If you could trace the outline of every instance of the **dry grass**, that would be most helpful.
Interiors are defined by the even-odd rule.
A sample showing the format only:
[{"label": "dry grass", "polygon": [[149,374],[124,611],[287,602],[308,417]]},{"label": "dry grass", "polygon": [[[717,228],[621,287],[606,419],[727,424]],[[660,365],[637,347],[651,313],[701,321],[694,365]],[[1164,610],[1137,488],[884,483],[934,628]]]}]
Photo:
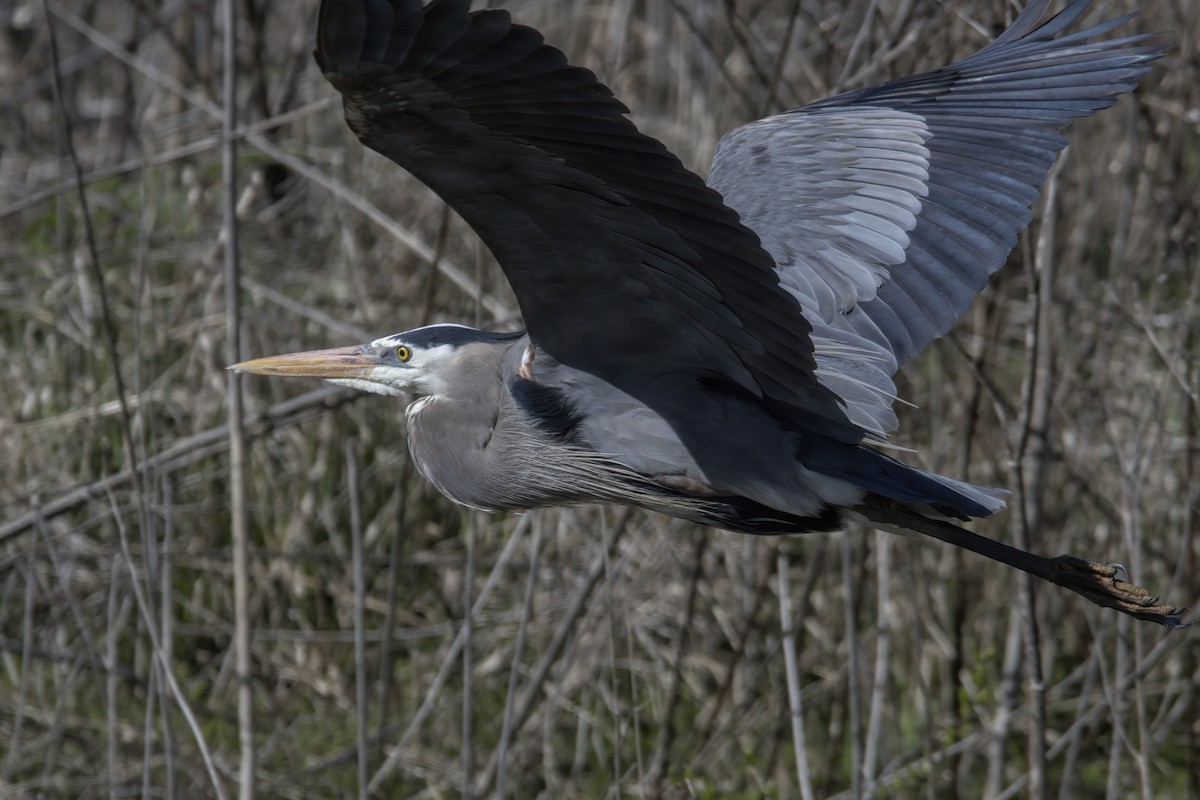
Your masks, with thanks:
[{"label": "dry grass", "polygon": [[[1200,680],[1190,631],[1167,634],[1046,586],[1035,587],[1040,670],[1028,669],[1016,574],[930,541],[864,533],[769,540],[711,532],[641,512],[588,508],[508,516],[472,515],[437,495],[408,467],[398,404],[285,382],[247,381],[256,787],[267,797],[350,796],[358,783],[358,677],[366,681],[365,764],[379,796],[444,797],[472,787],[513,797],[783,797],[815,796],[1000,797],[1028,794],[1065,797],[1200,797]],[[108,306],[103,310],[54,99],[47,23],[36,0],[0,4],[0,536],[0,796],[54,797],[235,795],[239,759],[226,424],[220,149],[220,20],[211,3],[48,1]],[[1175,44],[1133,100],[1075,128],[1051,223],[1039,224],[953,335],[905,370],[902,444],[920,449],[913,459],[948,473],[1020,489],[1010,512],[977,528],[1006,540],[1026,518],[1037,549],[1125,561],[1135,579],[1180,603],[1196,603],[1198,429],[1196,327],[1200,274],[1200,7],[1188,0],[1147,1],[1132,29],[1168,31]],[[419,185],[353,141],[309,57],[316,4],[245,0],[239,40],[243,189],[240,205],[246,355],[352,342],[435,319],[518,325],[503,277],[471,233]],[[748,119],[847,87],[938,65],[977,48],[1006,21],[1000,0],[841,2],[833,0],[518,0],[509,7],[609,83],[644,127],[702,170],[721,131]],[[801,725],[789,718],[780,585],[795,623]],[[356,629],[352,518],[362,523],[363,624]],[[1031,269],[1038,240],[1052,244],[1053,273]],[[1095,19],[1132,10],[1133,0],[1096,0]],[[802,732],[807,773],[798,779],[792,731]],[[358,470],[348,470],[346,439],[356,440]],[[118,401],[118,370],[126,389],[127,428]],[[105,349],[111,327],[119,363]],[[476,609],[466,638],[467,596]]]}]

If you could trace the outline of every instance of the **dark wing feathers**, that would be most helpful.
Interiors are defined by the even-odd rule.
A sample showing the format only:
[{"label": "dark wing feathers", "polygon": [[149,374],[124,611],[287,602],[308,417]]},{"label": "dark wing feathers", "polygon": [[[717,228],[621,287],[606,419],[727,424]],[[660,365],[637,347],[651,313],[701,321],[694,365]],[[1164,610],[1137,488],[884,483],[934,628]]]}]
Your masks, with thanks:
[{"label": "dark wing feathers", "polygon": [[352,0],[324,4],[316,58],[328,80],[343,94],[348,123],[365,144],[402,165],[443,197],[476,231],[495,254],[513,286],[532,340],[562,363],[596,374],[654,405],[650,381],[709,381],[754,394],[783,414],[798,419],[819,419],[823,430],[852,441],[861,434],[847,423],[835,396],[817,381],[808,330],[797,301],[779,287],[771,258],[716,193],[656,141],[641,134],[626,117],[627,109],[587,70],[572,66],[533,29],[512,24],[504,11],[469,12],[463,0],[438,0],[421,10],[418,0]]},{"label": "dark wing feathers", "polygon": [[757,395],[778,414],[851,442],[865,429],[882,435],[894,427],[892,375],[899,366],[947,331],[1006,258],[1065,139],[1060,132],[1071,120],[1107,107],[1135,85],[1161,51],[1140,35],[1104,40],[1127,16],[1068,34],[1090,2],[1077,0],[1043,23],[1050,0],[1036,0],[988,47],[944,69],[839,95],[732,131],[721,143],[707,187],[659,143],[639,133],[609,89],[501,10],[469,12],[469,0],[436,0],[423,9],[418,0],[326,0],[322,8],[316,60],[344,98],[347,120],[364,143],[408,169],[454,207],[492,249],[512,284],[532,339],[560,362],[599,376],[651,404],[664,392],[646,389],[651,381],[702,381]]},{"label": "dark wing feathers", "polygon": [[[453,55],[457,45],[463,38],[474,39],[470,31],[469,0],[437,0],[427,6],[417,35],[407,51],[397,59],[386,62],[392,65],[402,65],[413,74],[427,75],[433,78],[447,66],[453,63]],[[394,58],[393,53],[389,52],[389,58]]]}]

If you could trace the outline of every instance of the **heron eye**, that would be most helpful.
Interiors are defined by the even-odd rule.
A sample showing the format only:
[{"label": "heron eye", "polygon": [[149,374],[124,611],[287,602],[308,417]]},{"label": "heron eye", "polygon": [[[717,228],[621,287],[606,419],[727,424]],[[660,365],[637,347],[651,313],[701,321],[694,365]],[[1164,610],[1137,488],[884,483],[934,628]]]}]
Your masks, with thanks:
[{"label": "heron eye", "polygon": [[398,359],[403,362],[409,361],[412,355],[412,351],[406,346],[401,345],[396,347],[395,354]]}]

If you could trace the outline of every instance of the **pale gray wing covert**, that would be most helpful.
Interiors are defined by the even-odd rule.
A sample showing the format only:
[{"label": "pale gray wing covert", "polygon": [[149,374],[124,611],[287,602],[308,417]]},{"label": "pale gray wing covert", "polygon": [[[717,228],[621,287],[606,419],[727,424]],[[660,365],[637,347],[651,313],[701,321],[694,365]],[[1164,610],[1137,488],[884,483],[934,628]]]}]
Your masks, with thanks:
[{"label": "pale gray wing covert", "polygon": [[1078,0],[1040,26],[1050,0],[1031,3],[1000,37],[977,53],[943,69],[836,96],[732,130],[719,145],[708,181],[756,232],[776,262],[782,284],[797,297],[813,330],[818,379],[844,399],[852,421],[880,436],[895,429],[893,374],[902,364],[949,330],[1014,248],[1054,159],[1067,142],[1060,131],[1072,120],[1111,106],[1120,94],[1130,91],[1162,51],[1141,35],[1102,39],[1129,16],[1063,36],[1090,3]]},{"label": "pale gray wing covert", "polygon": [[863,432],[849,423],[835,395],[816,380],[811,340],[797,300],[779,286],[772,259],[719,196],[658,142],[641,134],[626,116],[627,110],[588,70],[572,66],[533,29],[513,24],[504,10],[469,11],[469,0],[437,0],[423,8],[418,0],[349,0],[324,6],[316,57],[324,75],[343,94],[347,121],[363,143],[404,167],[435,191],[469,223],[494,253],[513,287],[532,341],[560,362],[601,377],[653,406],[688,394],[668,391],[674,385],[750,394],[781,415],[847,442],[858,441]]}]

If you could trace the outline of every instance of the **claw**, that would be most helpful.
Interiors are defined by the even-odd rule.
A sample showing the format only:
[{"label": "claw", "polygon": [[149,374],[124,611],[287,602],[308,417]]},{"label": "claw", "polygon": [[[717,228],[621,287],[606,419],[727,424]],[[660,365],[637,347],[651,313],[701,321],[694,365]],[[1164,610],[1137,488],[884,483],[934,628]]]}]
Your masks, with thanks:
[{"label": "claw", "polygon": [[1158,597],[1142,587],[1122,579],[1129,575],[1122,564],[1094,562],[1071,555],[1064,555],[1051,560],[1053,572],[1047,577],[1055,583],[1071,590],[1102,606],[1113,608],[1140,619],[1155,622],[1170,628],[1188,627],[1192,622],[1184,623],[1180,617],[1188,610],[1160,604]]}]

